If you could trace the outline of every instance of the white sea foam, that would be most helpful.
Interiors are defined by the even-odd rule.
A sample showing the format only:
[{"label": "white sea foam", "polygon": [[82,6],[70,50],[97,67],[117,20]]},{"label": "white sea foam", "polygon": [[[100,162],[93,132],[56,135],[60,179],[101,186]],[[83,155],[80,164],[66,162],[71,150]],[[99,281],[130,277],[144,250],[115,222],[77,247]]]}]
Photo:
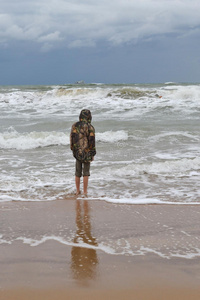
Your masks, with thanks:
[{"label": "white sea foam", "polygon": [[121,176],[119,177],[128,176],[133,176],[148,173],[146,174],[169,175],[173,176],[177,175],[181,175],[185,174],[185,176],[188,175],[188,171],[200,170],[200,157],[195,157],[197,158],[187,158],[172,160],[164,160],[159,162],[147,163],[139,163],[131,162],[127,165],[120,167],[118,166],[114,168],[110,169],[106,167],[103,171],[109,173],[111,177],[112,176]]},{"label": "white sea foam", "polygon": [[34,132],[21,134],[16,131],[14,131],[10,132],[0,133],[0,148],[5,149],[14,149],[21,150],[32,149],[40,147],[44,147],[52,145],[68,145],[69,143],[69,138],[65,133],[59,132]]},{"label": "white sea foam", "polygon": [[163,140],[167,138],[173,137],[180,138],[186,138],[192,141],[193,140],[199,142],[200,142],[200,139],[198,135],[196,135],[186,132],[175,131],[173,132],[164,132],[157,135],[152,136],[148,138],[149,141],[156,142],[161,141],[163,138]]},{"label": "white sea foam", "polygon": [[3,236],[4,235],[0,234],[0,244],[12,244],[12,241],[8,241],[4,239],[3,240]]},{"label": "white sea foam", "polygon": [[59,236],[44,236],[39,240],[23,237],[19,237],[15,240],[20,240],[25,244],[27,244],[34,247],[38,246],[48,241],[55,241],[61,243],[61,244],[73,247],[78,247],[85,248],[89,249],[100,250],[106,253],[113,254],[114,254],[114,250],[111,247],[100,244],[97,246],[88,244],[81,241],[79,243],[75,243],[70,241],[68,241],[63,238]]},{"label": "white sea foam", "polygon": [[175,252],[172,251],[166,254],[167,253],[162,253],[162,252],[155,249],[154,249],[147,247],[141,246],[138,254],[143,255],[150,253],[158,256],[162,258],[169,259],[176,257],[176,258],[183,259],[192,259],[196,258],[200,256],[200,249],[197,248],[189,250],[190,251],[184,251],[184,253],[179,253],[179,251]]},{"label": "white sea foam", "polygon": [[[200,96],[200,86],[197,85],[185,86],[178,85],[158,87],[130,86],[120,87],[105,85],[101,86],[95,86],[75,87],[77,86],[69,87],[65,86],[61,87],[52,87],[47,90],[43,91],[38,88],[38,90],[14,90],[9,93],[0,93],[0,107],[5,109],[8,114],[7,108],[9,105],[9,111],[22,114],[44,115],[44,111],[46,115],[52,114],[63,115],[72,117],[78,115],[81,109],[85,107],[87,101],[88,108],[92,110],[96,119],[100,118],[102,120],[108,115],[110,119],[115,118],[141,116],[151,111],[153,111],[168,108],[182,111],[183,115],[192,112],[199,107],[198,103]],[[162,95],[162,98],[157,98],[157,95]],[[102,114],[98,112],[105,112]]]},{"label": "white sea foam", "polygon": [[[56,145],[61,145],[65,146],[69,145],[70,140],[69,139],[69,131],[68,133],[52,131],[54,132],[38,132],[22,133],[18,133],[16,130],[12,129],[12,131],[0,133],[0,148],[5,149],[14,149],[21,150],[34,149],[40,147],[44,147]],[[123,141],[128,139],[128,133],[123,130],[118,131],[108,131],[101,133],[96,133],[96,137],[97,141],[110,143],[114,143],[118,141]]]},{"label": "white sea foam", "polygon": [[0,202],[4,202],[17,201],[23,201],[23,199],[19,197],[13,196],[15,197],[8,195],[0,195]]},{"label": "white sea foam", "polygon": [[178,247],[176,250],[173,246],[171,249],[168,247],[162,251],[159,249],[153,247],[153,248],[148,247],[141,244],[136,247],[131,244],[129,240],[123,239],[123,241],[119,240],[115,241],[109,240],[102,242],[97,245],[91,245],[80,240],[78,243],[75,243],[70,240],[71,239],[67,240],[61,236],[57,236],[53,235],[47,236],[45,235],[38,239],[23,237],[24,236],[19,237],[9,240],[4,239],[2,234],[0,234],[0,244],[5,244],[12,245],[15,241],[20,241],[23,243],[32,247],[36,247],[40,245],[49,241],[54,241],[66,246],[83,248],[102,251],[110,255],[142,256],[146,255],[151,254],[158,256],[165,259],[170,259],[175,257],[181,259],[194,259],[200,256],[200,250],[198,247],[182,248],[180,252]]},{"label": "white sea foam", "polygon": [[118,130],[120,131],[108,131],[101,133],[97,133],[96,135],[97,141],[106,142],[115,143],[115,142],[128,140],[128,134],[127,132],[123,130]]},{"label": "white sea foam", "polygon": [[[141,197],[143,196],[132,198],[113,198],[104,196],[102,197],[96,197],[98,198],[92,197],[87,197],[89,198],[84,197],[85,200],[101,200],[105,201],[109,203],[119,204],[123,204],[142,205],[150,205],[154,204],[161,205],[165,204],[166,205],[200,205],[200,202],[188,202],[190,203],[184,202],[180,202],[164,201],[160,199],[154,198],[148,198],[145,196]],[[78,199],[82,199],[81,195]]]}]

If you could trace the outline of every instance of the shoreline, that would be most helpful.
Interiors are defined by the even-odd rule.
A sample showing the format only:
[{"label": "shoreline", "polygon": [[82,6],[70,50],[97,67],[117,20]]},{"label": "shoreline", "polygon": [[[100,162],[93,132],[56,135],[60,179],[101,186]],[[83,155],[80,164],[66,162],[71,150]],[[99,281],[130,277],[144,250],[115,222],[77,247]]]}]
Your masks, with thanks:
[{"label": "shoreline", "polygon": [[24,202],[0,203],[1,212],[0,247],[0,294],[3,300],[32,299],[55,299],[52,295],[59,295],[59,299],[66,299],[66,295],[71,295],[70,299],[76,299],[80,296],[84,299],[105,299],[125,297],[132,299],[144,299],[150,293],[149,299],[167,299],[174,299],[178,295],[180,299],[199,299],[200,293],[199,283],[200,277],[200,238],[199,234],[200,218],[200,206],[142,205],[112,204],[99,201],[76,200],[72,198],[64,201],[40,202]]}]

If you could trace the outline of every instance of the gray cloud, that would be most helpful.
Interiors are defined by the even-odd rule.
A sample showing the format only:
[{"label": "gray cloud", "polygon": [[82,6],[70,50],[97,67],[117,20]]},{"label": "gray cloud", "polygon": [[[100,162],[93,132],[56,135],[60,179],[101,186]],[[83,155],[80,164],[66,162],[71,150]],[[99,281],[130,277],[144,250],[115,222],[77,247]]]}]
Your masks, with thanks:
[{"label": "gray cloud", "polygon": [[54,47],[60,47],[65,46],[69,48],[92,47],[100,40],[106,41],[113,45],[118,45],[126,43],[138,42],[139,40],[150,39],[161,35],[174,34],[178,37],[195,33],[200,25],[199,6],[199,0],[117,0],[108,2],[104,0],[97,2],[90,0],[83,1],[79,0],[71,0],[67,1],[63,0],[31,0],[27,1],[23,0],[14,1],[10,0],[6,0],[1,4],[0,23],[0,45],[9,45],[9,42],[14,40],[21,41],[31,41],[37,43],[43,51],[47,51]]}]

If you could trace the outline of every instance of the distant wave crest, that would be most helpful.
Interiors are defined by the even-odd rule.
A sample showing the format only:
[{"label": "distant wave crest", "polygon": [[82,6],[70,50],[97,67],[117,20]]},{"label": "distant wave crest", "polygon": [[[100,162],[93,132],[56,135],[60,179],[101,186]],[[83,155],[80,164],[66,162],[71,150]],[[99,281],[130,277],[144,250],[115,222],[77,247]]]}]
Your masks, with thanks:
[{"label": "distant wave crest", "polygon": [[[69,145],[70,141],[69,137],[69,133],[59,132],[55,131],[49,132],[36,132],[36,131],[28,133],[19,133],[13,129],[11,132],[0,133],[0,149],[11,149],[24,150],[33,149],[41,147],[45,147],[52,146],[56,145],[65,146]],[[119,141],[128,139],[128,133],[122,130],[118,131],[108,131],[101,133],[96,133],[96,140],[100,142],[114,143]]]},{"label": "distant wave crest", "polygon": [[55,145],[68,145],[69,143],[69,138],[65,133],[59,132],[35,132],[25,133],[21,134],[16,131],[2,133],[0,133],[0,148],[7,149],[11,149],[24,150]]}]

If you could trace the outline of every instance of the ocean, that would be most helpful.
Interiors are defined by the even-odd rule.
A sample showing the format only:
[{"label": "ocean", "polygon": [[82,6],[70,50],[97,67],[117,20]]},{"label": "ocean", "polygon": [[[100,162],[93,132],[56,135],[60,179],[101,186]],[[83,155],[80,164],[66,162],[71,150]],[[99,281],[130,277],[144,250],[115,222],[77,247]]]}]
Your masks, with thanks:
[{"label": "ocean", "polygon": [[112,203],[137,204],[200,204],[200,84],[180,84],[171,82],[162,84],[70,84],[55,86],[0,86],[0,202],[15,201],[56,201],[70,198],[75,192],[74,172],[75,162],[70,147],[69,137],[72,124],[78,121],[80,111],[84,108],[90,109],[92,114],[92,122],[96,132],[96,143],[97,155],[91,165],[91,173],[88,190],[88,200],[96,199]]}]

